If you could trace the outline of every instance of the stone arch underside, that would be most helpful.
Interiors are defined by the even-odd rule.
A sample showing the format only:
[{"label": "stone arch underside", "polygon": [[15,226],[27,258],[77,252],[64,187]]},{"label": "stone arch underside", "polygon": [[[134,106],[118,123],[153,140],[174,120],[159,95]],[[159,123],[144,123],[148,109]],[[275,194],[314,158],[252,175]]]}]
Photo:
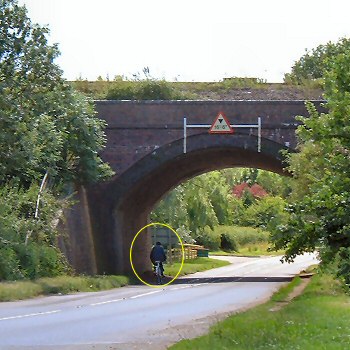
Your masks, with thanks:
[{"label": "stone arch underside", "polygon": [[[209,171],[231,167],[253,167],[285,174],[281,150],[286,150],[285,146],[266,139],[262,139],[261,152],[257,151],[257,137],[253,135],[240,134],[228,135],[218,135],[200,134],[189,137],[187,143],[187,153],[183,154],[183,140],[179,140],[159,148],[136,163],[118,178],[91,191],[90,204],[94,235],[96,261],[98,273],[119,273],[132,272],[129,260],[129,249],[134,236],[143,226],[147,224],[149,215],[156,203],[168,192],[179,184],[195,176]],[[142,232],[135,244],[133,258],[135,268],[140,274],[149,267],[150,236]]]}]

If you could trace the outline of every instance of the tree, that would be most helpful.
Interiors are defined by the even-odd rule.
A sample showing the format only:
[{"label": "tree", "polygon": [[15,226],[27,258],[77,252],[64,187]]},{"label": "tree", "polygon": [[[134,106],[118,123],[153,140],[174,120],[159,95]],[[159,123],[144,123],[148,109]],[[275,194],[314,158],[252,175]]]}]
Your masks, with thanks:
[{"label": "tree", "polygon": [[170,192],[157,204],[156,208],[152,211],[151,216],[151,220],[155,222],[167,223],[168,224],[176,229],[181,227],[185,228],[189,227],[188,222],[188,214],[186,204],[184,200],[185,195],[183,186],[180,185]]},{"label": "tree", "polygon": [[32,181],[39,181],[47,170],[59,180],[86,183],[112,175],[110,169],[102,162],[97,153],[103,147],[105,140],[103,131],[104,121],[95,118],[92,101],[75,91],[62,77],[62,70],[53,62],[59,54],[57,45],[50,46],[47,42],[48,29],[31,23],[25,8],[18,5],[17,0],[0,0],[0,109],[1,113],[0,124],[0,185],[16,177],[23,186],[29,187]]},{"label": "tree", "polygon": [[277,226],[282,224],[286,222],[288,218],[288,214],[284,210],[286,205],[285,201],[280,197],[264,196],[263,198],[255,202],[247,208],[241,221],[244,226],[256,227],[265,230],[271,231]]},{"label": "tree", "polygon": [[350,39],[342,38],[336,43],[328,42],[327,44],[318,46],[314,49],[310,50],[306,50],[306,53],[293,65],[291,73],[285,75],[285,82],[291,81],[291,82],[300,84],[307,80],[313,80],[317,79],[324,78],[325,73],[331,68],[332,64],[333,58],[340,54],[345,53],[350,47]]},{"label": "tree", "polygon": [[[321,247],[321,256],[324,263],[340,261],[338,273],[343,275],[346,281],[350,281],[347,267],[350,248],[350,171],[349,167],[350,149],[350,78],[348,73],[350,69],[350,49],[334,57],[328,64],[330,71],[325,74],[325,94],[327,102],[328,113],[318,113],[312,104],[308,104],[310,118],[299,118],[303,124],[298,130],[298,135],[300,142],[299,148],[300,152],[289,156],[290,165],[289,169],[294,175],[298,189],[293,195],[294,201],[289,209],[291,215],[287,224],[281,226],[274,234],[275,248],[287,248],[286,255],[286,260],[291,260],[298,254],[307,251],[312,251],[317,247]],[[340,254],[342,259],[337,260]]]},{"label": "tree", "polygon": [[233,210],[235,202],[230,193],[230,189],[225,179],[219,171],[215,171],[198,176],[180,185],[164,197],[153,211],[151,215],[152,220],[170,223],[173,227],[177,228],[181,227],[191,233],[193,237],[200,241],[201,237],[209,231],[206,228],[213,228],[220,224],[232,224],[234,215],[235,214]]},{"label": "tree", "polygon": [[[98,151],[102,149],[105,143],[104,122],[96,118],[92,101],[74,90],[62,77],[62,70],[53,62],[59,54],[57,45],[50,46],[47,42],[48,29],[31,23],[25,8],[18,5],[17,0],[0,0],[0,251],[0,279],[33,278],[58,274],[68,270],[61,252],[56,248],[57,232],[55,224],[64,206],[64,201],[58,199],[58,194],[62,194],[63,185],[70,184],[78,185],[88,183],[109,177],[113,172],[98,156]],[[41,208],[39,217],[35,214],[39,185],[44,175],[49,174],[52,190],[42,194],[42,202],[46,204]]]}]

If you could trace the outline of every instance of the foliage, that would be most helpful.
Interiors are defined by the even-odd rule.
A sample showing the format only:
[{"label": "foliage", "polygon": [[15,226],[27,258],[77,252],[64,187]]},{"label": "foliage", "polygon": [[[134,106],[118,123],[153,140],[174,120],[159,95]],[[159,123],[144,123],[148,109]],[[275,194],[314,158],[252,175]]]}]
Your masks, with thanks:
[{"label": "foliage", "polygon": [[[57,234],[55,227],[66,202],[58,199],[58,195],[64,192],[65,186],[85,184],[110,177],[113,173],[107,164],[103,163],[98,153],[105,145],[104,122],[95,117],[93,102],[82,94],[75,91],[62,77],[62,70],[53,62],[59,54],[57,45],[50,46],[47,41],[48,29],[32,23],[27,16],[26,8],[18,5],[17,0],[0,0],[0,193],[0,279],[36,278],[42,276],[53,276],[68,271],[66,260],[56,247]],[[39,218],[35,215],[39,186],[45,174],[49,174],[49,181],[52,192],[46,191],[41,195],[41,205]]]},{"label": "foliage", "polygon": [[142,69],[146,79],[141,79],[139,74],[134,74],[134,79],[130,81],[121,79],[117,79],[109,85],[105,98],[108,100],[174,100],[187,98],[186,95],[178,90],[174,85],[164,80],[165,79],[159,80],[151,77],[148,66]]},{"label": "foliage", "polygon": [[[133,75],[133,77],[117,76],[113,79],[98,77],[96,81],[89,81],[80,76],[76,80],[71,82],[72,86],[78,90],[96,99],[142,99],[142,90],[138,88],[143,84],[149,82],[154,82],[159,86],[155,89],[163,88],[165,92],[161,92],[165,99],[185,99],[192,100],[214,98],[220,99],[231,90],[239,90],[254,89],[259,91],[264,90],[268,91],[272,85],[277,89],[282,91],[285,87],[283,84],[268,84],[260,79],[252,78],[230,78],[217,82],[180,82],[176,81],[172,82],[164,81],[164,79],[156,79],[151,76],[147,67],[143,69],[144,78],[138,73]],[[158,99],[159,95],[152,93],[152,99]],[[286,88],[289,89],[288,85]]]},{"label": "foliage", "polygon": [[[196,177],[182,184],[167,194],[154,210],[151,215],[151,220],[155,222],[166,222],[176,229],[181,228],[181,232],[186,233],[186,242],[190,242],[188,234],[198,243],[206,246],[213,250],[219,249],[222,240],[216,232],[216,227],[236,225],[259,227],[268,230],[272,230],[279,224],[284,223],[288,214],[284,211],[285,200],[277,196],[268,196],[264,198],[254,197],[249,190],[242,192],[241,198],[232,195],[231,186],[235,183],[239,183],[243,179],[248,180],[247,174],[254,174],[255,181],[261,177],[271,191],[278,191],[273,189],[273,183],[275,179],[279,189],[286,191],[289,186],[284,184],[279,175],[267,172],[236,169],[227,169],[223,171],[216,171]],[[253,184],[252,189],[260,189],[259,185]],[[287,183],[291,182],[287,178]]]},{"label": "foliage", "polygon": [[61,76],[62,72],[54,62],[59,53],[57,45],[49,46],[46,37],[48,29],[32,24],[24,7],[18,6],[16,0],[3,0],[0,4],[0,108],[1,112],[0,125],[0,185],[17,177],[23,186],[28,187],[34,181],[40,181],[47,169],[50,169],[50,175],[58,180],[79,182],[83,183],[97,180],[111,175],[110,169],[102,162],[96,153],[104,146],[105,140],[103,131],[104,121],[95,118],[92,101],[72,89]]},{"label": "foliage", "polygon": [[219,171],[224,177],[229,186],[232,188],[243,183],[246,183],[250,186],[258,185],[262,187],[268,194],[275,196],[280,196],[284,198],[288,197],[291,191],[291,182],[293,181],[291,178],[267,171],[258,169],[240,168],[232,168]]},{"label": "foliage", "polygon": [[[219,171],[215,171],[194,178],[182,184],[166,195],[158,204],[151,214],[152,221],[164,222],[168,223],[176,229],[181,227],[191,233],[193,238],[203,242],[205,238],[201,239],[201,235],[205,235],[204,228],[207,227],[212,228],[217,225],[222,224],[231,224],[233,219],[233,209],[236,202],[230,193],[230,189],[224,178]],[[236,205],[238,216],[239,205]]]},{"label": "foliage", "polygon": [[221,238],[219,233],[213,229],[208,226],[207,226],[200,230],[195,238],[196,243],[200,245],[202,245],[206,248],[211,250],[214,251],[219,249],[221,245]]},{"label": "foliage", "polygon": [[214,228],[214,234],[218,235],[221,239],[220,248],[224,250],[230,251],[234,251],[239,252],[241,247],[242,248],[245,246],[263,243],[267,243],[269,240],[269,232],[259,229],[251,227],[233,226],[218,226]]},{"label": "foliage", "polygon": [[188,215],[187,208],[185,200],[185,190],[183,186],[178,186],[173,190],[166,195],[159,203],[156,208],[151,215],[151,220],[154,222],[163,222],[167,223],[172,227],[176,228],[185,227],[189,227],[188,220]]},{"label": "foliage", "polygon": [[[5,185],[0,190],[0,252],[0,280],[13,280],[21,278],[34,278],[45,276],[57,275],[65,271],[69,271],[66,261],[61,253],[55,246],[57,234],[54,223],[57,221],[62,205],[57,199],[48,192],[43,193],[42,201],[44,204],[41,208],[39,219],[34,217],[38,187],[33,185],[27,190],[15,186]],[[25,244],[28,234],[30,238],[29,244]]]},{"label": "foliage", "polygon": [[187,229],[185,225],[180,225],[182,226],[178,227],[176,231],[177,233],[180,237],[183,243],[195,244],[195,240],[191,235],[191,231],[188,229]]},{"label": "foliage", "polygon": [[346,38],[341,38],[337,43],[329,42],[324,45],[320,45],[310,51],[311,50],[306,50],[306,53],[297,61],[295,63],[290,74],[285,74],[285,82],[290,82],[300,84],[311,79],[312,80],[324,78],[326,72],[328,72],[332,67],[333,58],[340,54],[345,54],[350,48],[350,39]]},{"label": "foliage", "polygon": [[285,223],[288,218],[288,213],[285,213],[286,201],[279,197],[266,196],[255,202],[247,208],[241,221],[242,224],[246,226],[258,227],[265,230],[272,231],[276,227],[281,224]]},{"label": "foliage", "polygon": [[229,235],[233,236],[235,240],[238,247],[242,247],[246,245],[260,243],[268,242],[269,236],[269,232],[259,229],[251,227],[246,227],[238,226],[230,227],[220,226],[217,228],[221,234],[225,231]]},{"label": "foliage", "polygon": [[[344,254],[350,246],[350,171],[349,166],[350,144],[350,119],[350,79],[348,73],[350,69],[350,49],[344,53],[340,54],[327,63],[330,70],[325,76],[325,90],[328,112],[319,114],[311,104],[307,105],[310,114],[310,118],[300,118],[303,124],[298,130],[298,135],[300,142],[300,153],[290,155],[290,165],[289,169],[297,180],[296,184],[297,188],[293,196],[294,201],[290,207],[290,218],[287,223],[279,227],[279,231],[274,233],[275,247],[280,248],[287,248],[286,260],[293,259],[296,255],[306,251],[311,251],[318,247],[325,247],[321,251],[323,263],[329,263],[336,260],[339,253],[346,259],[348,255]],[[349,272],[345,267],[345,262],[341,262],[338,273],[348,280]]]}]

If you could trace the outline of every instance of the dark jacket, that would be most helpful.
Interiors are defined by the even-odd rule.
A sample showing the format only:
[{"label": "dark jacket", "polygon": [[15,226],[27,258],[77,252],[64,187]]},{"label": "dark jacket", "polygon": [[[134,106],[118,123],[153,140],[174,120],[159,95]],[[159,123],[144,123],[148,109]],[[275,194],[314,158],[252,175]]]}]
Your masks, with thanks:
[{"label": "dark jacket", "polygon": [[157,261],[163,262],[166,261],[166,255],[164,249],[161,245],[154,245],[152,249],[150,254],[150,258],[153,264]]}]

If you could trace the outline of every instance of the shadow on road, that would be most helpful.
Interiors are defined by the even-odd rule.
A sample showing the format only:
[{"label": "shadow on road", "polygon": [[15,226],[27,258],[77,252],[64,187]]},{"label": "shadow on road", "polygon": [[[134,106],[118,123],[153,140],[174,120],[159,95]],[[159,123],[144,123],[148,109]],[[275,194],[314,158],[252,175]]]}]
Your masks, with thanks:
[{"label": "shadow on road", "polygon": [[[287,277],[266,277],[256,276],[248,277],[234,276],[232,277],[207,277],[197,278],[183,277],[179,278],[171,283],[175,285],[198,284],[221,283],[232,283],[234,282],[239,283],[243,282],[248,283],[265,282],[269,283],[282,282],[290,282],[295,276]],[[152,274],[142,275],[142,279],[146,282],[153,285],[156,284],[156,278]],[[166,275],[163,280],[163,284],[166,284],[174,278]],[[141,284],[141,282],[139,281],[134,284]]]},{"label": "shadow on road", "polygon": [[236,276],[232,277],[218,277],[196,278],[187,278],[185,277],[174,281],[173,284],[188,284],[197,283],[195,284],[202,283],[221,283],[244,282],[287,282],[291,281],[294,277],[253,277],[255,276],[249,277],[245,277]]}]

